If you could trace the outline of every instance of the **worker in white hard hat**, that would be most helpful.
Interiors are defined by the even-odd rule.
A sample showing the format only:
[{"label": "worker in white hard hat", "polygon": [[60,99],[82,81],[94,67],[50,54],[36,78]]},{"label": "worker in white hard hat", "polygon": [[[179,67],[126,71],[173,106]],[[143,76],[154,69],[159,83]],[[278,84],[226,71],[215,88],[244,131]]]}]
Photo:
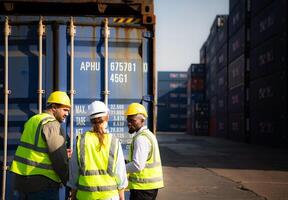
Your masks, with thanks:
[{"label": "worker in white hard hat", "polygon": [[23,132],[20,139],[20,143],[16,151],[10,170],[13,174],[13,199],[44,199],[59,200],[59,188],[63,183],[65,186],[68,179],[68,158],[66,148],[66,135],[61,128],[61,123],[64,122],[70,111],[70,100],[67,94],[61,91],[55,91],[48,97],[46,110],[43,113],[34,115],[25,123]]},{"label": "worker in white hard hat", "polygon": [[109,109],[102,101],[95,101],[89,105],[88,112],[92,126],[91,130],[77,136],[76,147],[76,151],[73,152],[70,164],[70,170],[68,186],[72,188],[72,193],[71,198],[74,199],[85,200],[89,199],[124,200],[124,190],[128,184],[123,153],[119,140],[111,134],[107,134],[107,128],[109,116]]},{"label": "worker in white hard hat", "polygon": [[128,162],[126,165],[126,169],[129,176],[129,183],[128,187],[130,190],[130,200],[155,200],[157,196],[158,189],[164,187],[161,161],[159,149],[157,140],[155,136],[145,125],[145,121],[148,116],[147,112],[145,108],[142,104],[136,103],[131,103],[127,108],[125,114],[127,118],[127,124],[129,133],[131,134],[135,133],[131,142],[129,154],[128,158]]}]

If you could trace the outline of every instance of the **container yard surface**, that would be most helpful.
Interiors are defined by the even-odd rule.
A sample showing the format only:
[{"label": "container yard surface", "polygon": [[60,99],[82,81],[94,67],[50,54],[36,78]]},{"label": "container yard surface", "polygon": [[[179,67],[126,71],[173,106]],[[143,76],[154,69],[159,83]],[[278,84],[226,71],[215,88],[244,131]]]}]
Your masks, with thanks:
[{"label": "container yard surface", "polygon": [[179,132],[157,132],[157,138],[159,143],[164,173],[164,179],[165,187],[159,191],[158,200],[170,199],[185,200],[243,200],[288,200],[288,149],[272,148],[235,142],[218,138],[202,136],[194,136]]}]

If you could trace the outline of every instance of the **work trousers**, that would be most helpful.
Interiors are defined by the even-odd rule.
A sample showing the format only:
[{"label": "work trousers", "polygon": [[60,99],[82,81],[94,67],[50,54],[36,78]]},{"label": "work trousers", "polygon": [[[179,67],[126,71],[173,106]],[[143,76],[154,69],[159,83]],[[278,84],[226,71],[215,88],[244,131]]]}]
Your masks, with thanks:
[{"label": "work trousers", "polygon": [[14,191],[13,194],[13,200],[59,200],[59,189],[57,188],[49,188],[47,189],[42,191],[34,192],[27,192],[29,193]]},{"label": "work trousers", "polygon": [[158,193],[158,189],[148,190],[138,190],[130,189],[130,200],[155,200]]}]

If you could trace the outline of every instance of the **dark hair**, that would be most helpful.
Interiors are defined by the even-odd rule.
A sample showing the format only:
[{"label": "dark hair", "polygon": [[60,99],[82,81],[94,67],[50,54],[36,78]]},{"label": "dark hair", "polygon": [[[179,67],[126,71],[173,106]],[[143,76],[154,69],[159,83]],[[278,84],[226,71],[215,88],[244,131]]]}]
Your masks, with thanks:
[{"label": "dark hair", "polygon": [[101,127],[101,124],[105,122],[105,115],[104,117],[100,117],[92,119],[91,118],[92,128],[93,128],[92,131],[97,135],[100,145],[98,150],[100,151],[102,146],[104,145],[104,136],[105,132],[104,131]]},{"label": "dark hair", "polygon": [[56,103],[51,103],[47,104],[46,108],[49,109],[56,108],[54,107],[58,108],[62,106],[61,105]]}]

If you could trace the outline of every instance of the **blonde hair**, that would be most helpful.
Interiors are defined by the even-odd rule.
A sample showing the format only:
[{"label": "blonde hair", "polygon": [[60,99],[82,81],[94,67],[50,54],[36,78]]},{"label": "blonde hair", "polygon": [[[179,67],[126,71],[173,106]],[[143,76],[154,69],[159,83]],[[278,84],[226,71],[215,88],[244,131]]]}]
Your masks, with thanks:
[{"label": "blonde hair", "polygon": [[105,138],[104,134],[106,133],[105,130],[102,125],[106,120],[107,122],[107,116],[102,116],[104,117],[99,117],[91,119],[92,127],[92,131],[97,135],[99,142],[99,147],[98,151],[100,151],[102,146],[105,146],[104,141],[104,136]]}]

